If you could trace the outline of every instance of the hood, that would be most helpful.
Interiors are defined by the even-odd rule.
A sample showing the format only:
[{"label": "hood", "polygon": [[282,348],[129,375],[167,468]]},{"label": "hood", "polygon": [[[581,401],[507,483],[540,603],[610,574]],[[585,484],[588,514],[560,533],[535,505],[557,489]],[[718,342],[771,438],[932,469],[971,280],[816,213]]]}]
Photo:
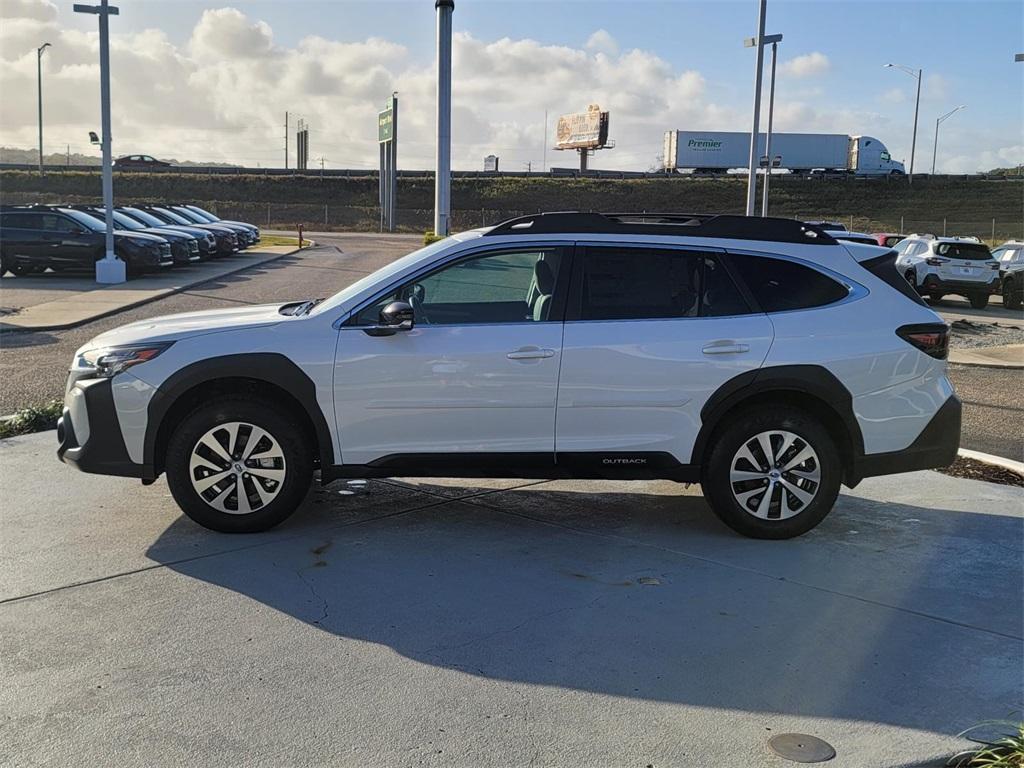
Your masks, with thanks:
[{"label": "hood", "polygon": [[99,335],[83,346],[82,350],[107,346],[177,340],[199,335],[230,330],[240,330],[293,320],[278,313],[282,304],[272,304],[184,313],[155,317],[122,326]]},{"label": "hood", "polygon": [[139,239],[159,244],[167,242],[165,238],[154,234],[131,230],[116,230],[113,234],[115,238]]}]

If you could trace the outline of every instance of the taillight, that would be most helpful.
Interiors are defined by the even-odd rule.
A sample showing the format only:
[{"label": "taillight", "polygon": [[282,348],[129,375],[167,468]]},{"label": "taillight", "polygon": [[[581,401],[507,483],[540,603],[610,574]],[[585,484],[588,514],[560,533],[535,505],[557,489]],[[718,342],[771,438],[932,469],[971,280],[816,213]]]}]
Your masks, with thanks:
[{"label": "taillight", "polygon": [[926,264],[933,266],[939,266],[942,264],[948,263],[949,259],[937,257],[930,257],[926,259]]},{"label": "taillight", "polygon": [[898,336],[927,355],[937,359],[946,359],[948,355],[949,341],[949,326],[942,324],[915,324],[901,326],[896,332]]},{"label": "taillight", "polygon": [[998,262],[994,262],[990,263],[990,268],[993,270],[999,270],[1000,268],[1000,263]]}]

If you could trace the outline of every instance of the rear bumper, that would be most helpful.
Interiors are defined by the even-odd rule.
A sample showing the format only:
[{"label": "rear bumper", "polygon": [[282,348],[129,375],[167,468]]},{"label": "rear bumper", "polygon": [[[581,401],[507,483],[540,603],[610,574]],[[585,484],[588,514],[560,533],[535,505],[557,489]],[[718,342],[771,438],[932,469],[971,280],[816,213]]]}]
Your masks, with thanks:
[{"label": "rear bumper", "polygon": [[974,281],[963,281],[944,279],[930,273],[925,277],[920,289],[924,293],[939,291],[950,293],[996,293],[999,289],[1000,282],[997,276],[988,282]]},{"label": "rear bumper", "polygon": [[77,382],[65,402],[65,407],[57,425],[58,448],[57,455],[61,461],[83,472],[148,479],[152,479],[152,472],[130,460],[118,423],[110,380],[106,379]]},{"label": "rear bumper", "polygon": [[949,466],[956,458],[960,440],[961,418],[962,407],[959,398],[952,394],[942,405],[911,445],[899,451],[862,455],[854,461],[848,485],[852,485],[866,477],[894,474]]}]

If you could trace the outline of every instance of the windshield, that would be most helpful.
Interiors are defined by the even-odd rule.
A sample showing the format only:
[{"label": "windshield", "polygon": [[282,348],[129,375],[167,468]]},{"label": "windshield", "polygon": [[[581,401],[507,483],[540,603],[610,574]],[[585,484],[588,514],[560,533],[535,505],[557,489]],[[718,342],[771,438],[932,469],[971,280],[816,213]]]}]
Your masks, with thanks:
[{"label": "windshield", "polygon": [[165,217],[178,224],[185,225],[194,225],[196,222],[192,222],[180,215],[167,210],[163,208],[154,208],[155,212]]},{"label": "windshield", "polygon": [[179,206],[175,206],[171,212],[175,213],[190,222],[205,224],[210,223],[202,217],[194,212],[190,211]]},{"label": "windshield", "polygon": [[123,210],[126,214],[148,225],[157,227],[166,226],[166,222],[162,221],[156,217],[144,211],[130,207],[125,207]]},{"label": "windshield", "polygon": [[343,289],[318,305],[310,314],[319,314],[337,307],[376,285],[380,284],[381,289],[386,288],[392,277],[399,274],[408,267],[418,262],[453,246],[456,242],[467,239],[466,235],[474,235],[479,236],[479,232],[468,231],[454,237],[449,237],[435,242],[406,255],[387,265]]},{"label": "windshield", "polygon": [[197,206],[193,205],[189,205],[184,207],[186,207],[190,210],[195,212],[209,219],[211,223],[221,220],[217,216],[210,212]]},{"label": "windshield", "polygon": [[94,217],[80,211],[73,209],[64,209],[60,209],[60,212],[74,219],[78,223],[86,227],[95,232],[106,232],[105,222],[101,221]]},{"label": "windshield", "polygon": [[991,260],[992,257],[988,249],[985,245],[978,243],[940,243],[935,246],[935,252],[939,255],[949,258],[969,260],[977,261],[982,260]]}]

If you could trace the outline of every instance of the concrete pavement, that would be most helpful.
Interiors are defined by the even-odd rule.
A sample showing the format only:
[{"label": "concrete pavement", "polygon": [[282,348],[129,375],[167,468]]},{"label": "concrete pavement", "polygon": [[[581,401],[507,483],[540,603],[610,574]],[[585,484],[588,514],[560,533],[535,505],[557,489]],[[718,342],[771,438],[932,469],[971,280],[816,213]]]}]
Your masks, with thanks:
[{"label": "concrete pavement", "polygon": [[990,347],[964,348],[952,348],[949,353],[949,361],[954,364],[998,368],[1004,368],[1017,369],[1024,368],[1024,344],[1009,345]]},{"label": "concrete pavement", "polygon": [[833,515],[806,537],[786,542],[751,541],[732,534],[713,518],[697,490],[673,484],[441,480],[371,481],[361,493],[341,483],[314,490],[300,514],[270,534],[236,537],[203,531],[178,514],[162,480],[148,488],[129,480],[83,475],[55,462],[53,432],[0,442],[0,711],[0,761],[20,765],[131,765],[742,766],[785,766],[764,747],[779,732],[809,732],[836,746],[835,767],[916,765],[948,756],[962,744],[952,734],[1020,706],[1024,494],[1017,490],[925,472],[870,480],[842,494]]}]

